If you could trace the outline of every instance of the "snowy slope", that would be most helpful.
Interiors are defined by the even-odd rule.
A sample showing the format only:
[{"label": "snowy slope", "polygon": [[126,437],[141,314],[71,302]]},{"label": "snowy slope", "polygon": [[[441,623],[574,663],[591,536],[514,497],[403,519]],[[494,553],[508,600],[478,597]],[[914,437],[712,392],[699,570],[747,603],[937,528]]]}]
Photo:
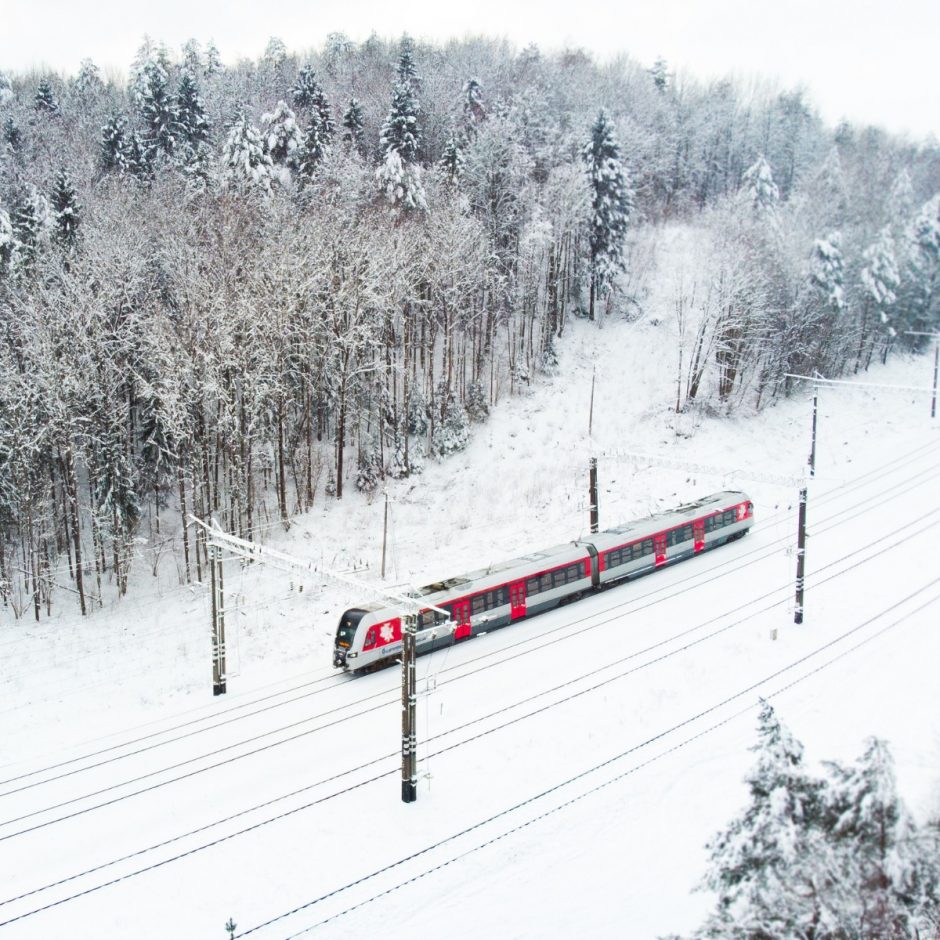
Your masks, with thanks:
[{"label": "snowy slope", "polygon": [[[444,935],[450,937],[654,936],[694,928],[712,902],[693,890],[705,867],[704,843],[742,803],[759,696],[768,696],[814,760],[855,757],[869,733],[891,742],[902,792],[919,818],[940,806],[940,740],[934,673],[940,646],[937,599],[940,435],[922,393],[824,389],[820,398],[818,477],[810,486],[807,612],[803,626],[792,624],[796,488],[773,480],[801,476],[809,447],[810,399],[799,396],[754,416],[694,419],[674,414],[675,331],[664,286],[638,322],[572,323],[561,345],[559,376],[499,405],[464,454],[390,486],[389,582],[418,584],[587,531],[587,458],[600,457],[602,527],[729,486],[745,487],[755,501],[758,524],[747,539],[685,564],[419,661],[419,798],[411,807],[399,803],[400,686],[394,669],[358,679],[335,675],[329,661],[338,613],[361,598],[320,578],[227,563],[232,670],[228,694],[213,700],[205,590],[181,586],[166,560],[155,578],[141,566],[137,591],[85,621],[68,610],[40,624],[4,622],[0,631],[4,736],[0,780],[0,937],[225,937],[225,920],[234,917],[237,935],[338,937]],[[333,566],[370,565],[357,577],[378,582],[383,504],[354,495],[264,536],[268,545]],[[928,385],[929,362],[899,358],[860,378],[893,385]],[[658,454],[685,471],[611,454]],[[588,438],[588,407],[596,368],[593,432]]]}]

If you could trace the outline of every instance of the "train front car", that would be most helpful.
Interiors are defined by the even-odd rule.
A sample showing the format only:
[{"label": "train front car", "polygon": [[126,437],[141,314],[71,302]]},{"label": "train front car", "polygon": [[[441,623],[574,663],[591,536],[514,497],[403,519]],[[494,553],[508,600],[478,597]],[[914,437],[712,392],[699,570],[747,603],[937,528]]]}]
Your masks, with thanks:
[{"label": "train front car", "polygon": [[334,643],[333,665],[337,668],[347,668],[347,658],[350,651],[354,648],[357,629],[366,611],[360,608],[352,608],[344,612],[340,619]]}]

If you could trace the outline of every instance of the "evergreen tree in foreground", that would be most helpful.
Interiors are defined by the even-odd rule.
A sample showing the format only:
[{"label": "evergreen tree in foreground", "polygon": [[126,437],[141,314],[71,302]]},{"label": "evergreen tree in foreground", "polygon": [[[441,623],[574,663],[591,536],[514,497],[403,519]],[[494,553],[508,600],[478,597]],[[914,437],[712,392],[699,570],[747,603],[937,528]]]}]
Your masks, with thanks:
[{"label": "evergreen tree in foreground", "polygon": [[871,738],[861,759],[852,767],[828,763],[829,779],[812,777],[803,768],[801,746],[778,721],[771,706],[764,702],[759,719],[758,763],[747,778],[751,799],[743,812],[708,845],[712,861],[704,885],[717,893],[717,909],[694,935],[695,940],[790,940],[911,940],[934,937],[940,924],[940,865],[937,860],[938,830],[931,825],[919,831],[898,797],[890,756],[884,743]]},{"label": "evergreen tree in foreground", "polygon": [[821,784],[809,776],[803,768],[802,747],[779,722],[772,707],[764,701],[759,718],[756,766],[747,777],[751,800],[742,814],[708,845],[712,860],[705,884],[718,893],[718,909],[700,934],[705,937],[802,937],[806,928],[821,917],[816,897],[826,876],[811,865],[820,855],[820,841],[815,827],[821,812]]},{"label": "evergreen tree in foreground", "polygon": [[591,136],[583,151],[591,188],[592,208],[590,235],[591,267],[590,274],[590,318],[594,319],[596,298],[600,290],[609,285],[614,274],[624,269],[624,240],[633,209],[633,195],[626,172],[621,161],[619,147],[615,139],[614,130],[605,113],[601,111],[591,130]]}]

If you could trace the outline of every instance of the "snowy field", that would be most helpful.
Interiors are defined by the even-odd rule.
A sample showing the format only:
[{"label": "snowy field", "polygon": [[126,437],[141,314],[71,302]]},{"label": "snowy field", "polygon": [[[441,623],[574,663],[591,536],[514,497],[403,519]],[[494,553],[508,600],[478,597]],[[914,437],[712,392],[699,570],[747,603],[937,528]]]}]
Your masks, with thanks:
[{"label": "snowy field", "polygon": [[[315,576],[226,562],[230,672],[227,695],[212,698],[207,590],[180,586],[171,558],[139,564],[131,594],[82,621],[61,592],[53,619],[0,622],[0,716],[0,937],[220,938],[233,917],[236,937],[652,937],[694,929],[714,902],[695,888],[705,869],[704,843],[742,806],[761,695],[806,746],[808,762],[855,759],[872,733],[890,741],[902,795],[919,820],[940,809],[940,728],[936,676],[939,653],[940,421],[930,419],[929,395],[894,390],[824,389],[820,394],[817,478],[810,483],[806,622],[793,625],[797,479],[802,477],[809,448],[811,397],[800,394],[761,413],[727,418],[674,415],[675,327],[668,317],[633,322],[573,323],[559,345],[559,375],[499,404],[465,453],[390,486],[389,584],[418,584],[587,533],[587,458],[599,457],[602,528],[727,487],[745,488],[755,502],[756,525],[747,538],[687,563],[419,660],[419,791],[417,804],[400,803],[400,674],[394,669],[355,679],[331,668],[332,637],[340,612],[363,598]],[[264,533],[265,544],[339,570],[366,565],[355,577],[378,584],[384,506],[351,490],[347,499]],[[896,386],[928,386],[933,360],[898,357],[859,378]],[[588,409],[595,366],[593,435],[588,438]],[[661,461],[628,459],[625,454],[657,455]]]}]

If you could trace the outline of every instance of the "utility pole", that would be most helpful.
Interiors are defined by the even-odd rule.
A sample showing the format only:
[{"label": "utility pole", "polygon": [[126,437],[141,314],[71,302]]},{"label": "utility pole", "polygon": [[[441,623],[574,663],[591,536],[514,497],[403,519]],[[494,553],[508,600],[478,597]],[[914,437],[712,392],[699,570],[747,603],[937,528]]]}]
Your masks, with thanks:
[{"label": "utility pole", "polygon": [[805,485],[800,489],[799,498],[798,537],[797,546],[797,566],[794,623],[799,624],[803,623],[804,603],[805,547],[806,535],[807,489]]},{"label": "utility pole", "polygon": [[936,409],[938,382],[938,371],[940,371],[940,333],[936,332],[916,331],[906,331],[906,335],[922,337],[929,337],[936,340],[932,385],[931,392],[931,418],[936,418]]},{"label": "utility pole", "polygon": [[[255,562],[267,563],[286,570],[302,570],[339,583],[348,588],[353,588],[363,596],[375,597],[387,605],[393,605],[402,610],[402,802],[416,802],[417,794],[416,671],[415,665],[418,615],[423,610],[438,615],[437,630],[453,628],[452,610],[423,603],[414,595],[403,594],[356,580],[341,573],[320,568],[315,562],[295,557],[221,531],[216,524],[211,527],[191,514],[189,519],[205,531],[208,546],[213,550],[210,557],[215,564],[212,597],[214,627],[217,622],[216,612],[221,613],[221,561],[217,562],[216,554],[223,546],[233,555]],[[218,674],[224,691],[225,665],[224,652],[224,631],[217,646],[215,630],[213,634],[214,654],[217,648],[221,655]],[[224,630],[224,620],[219,623]]]},{"label": "utility pole", "polygon": [[[807,488],[805,481],[800,490],[799,498],[797,553],[797,564],[794,623],[799,624],[803,623],[804,605],[806,539]],[[817,423],[818,409],[818,386],[814,387],[811,447],[808,463],[810,477],[814,477],[815,473]]]},{"label": "utility pole", "polygon": [[814,478],[815,472],[816,448],[817,422],[818,404],[818,386],[814,386],[813,410],[811,444],[811,449],[808,461],[810,476]]},{"label": "utility pole", "polygon": [[593,409],[594,393],[596,373],[596,367],[594,367],[594,371],[592,373],[592,381],[590,397],[589,412],[589,439],[592,435]]},{"label": "utility pole", "polygon": [[382,557],[381,564],[381,577],[384,581],[385,576],[386,562],[386,547],[387,539],[388,517],[388,507],[389,503],[387,490],[385,494],[384,515],[383,530]]},{"label": "utility pole", "polygon": [[598,532],[599,512],[597,480],[597,459],[591,456],[590,461],[589,481],[590,519],[590,531],[594,533]]},{"label": "utility pole", "polygon": [[936,418],[936,413],[937,389],[938,385],[938,367],[940,367],[940,341],[939,339],[935,349],[935,356],[933,378],[931,408],[931,418]]},{"label": "utility pole", "polygon": [[403,803],[414,803],[417,798],[417,754],[416,731],[416,650],[417,613],[408,613],[402,617],[402,772],[401,797]]},{"label": "utility pole", "polygon": [[210,545],[210,571],[211,593],[212,627],[213,677],[213,695],[217,696],[226,692],[226,676],[224,618],[224,591],[221,552],[217,545]]}]

